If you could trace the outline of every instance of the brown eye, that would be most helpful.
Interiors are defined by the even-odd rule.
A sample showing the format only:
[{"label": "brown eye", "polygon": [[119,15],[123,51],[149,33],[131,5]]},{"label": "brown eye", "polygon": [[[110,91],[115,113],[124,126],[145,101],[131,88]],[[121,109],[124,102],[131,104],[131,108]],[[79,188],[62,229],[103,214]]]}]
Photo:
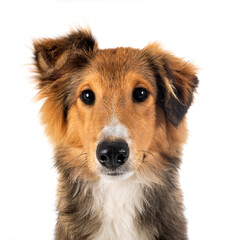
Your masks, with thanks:
[{"label": "brown eye", "polygon": [[88,105],[90,105],[94,104],[95,100],[95,93],[94,95],[93,91],[89,90],[86,90],[82,91],[82,92],[80,96],[80,100],[81,98],[82,102]]},{"label": "brown eye", "polygon": [[132,97],[134,102],[142,102],[146,100],[148,98],[149,94],[148,90],[145,88],[135,88],[133,91]]}]

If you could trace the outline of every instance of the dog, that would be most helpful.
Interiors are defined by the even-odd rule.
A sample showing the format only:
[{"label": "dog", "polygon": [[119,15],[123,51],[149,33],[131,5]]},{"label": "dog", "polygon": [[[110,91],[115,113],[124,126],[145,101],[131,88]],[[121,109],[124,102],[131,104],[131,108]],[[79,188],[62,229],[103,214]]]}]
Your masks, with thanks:
[{"label": "dog", "polygon": [[187,240],[187,226],[183,207],[182,192],[179,185],[179,176],[178,171],[181,163],[182,147],[187,137],[186,114],[193,100],[194,94],[198,85],[197,68],[193,64],[175,56],[161,47],[159,43],[150,43],[144,49],[125,48],[121,47],[113,49],[99,49],[97,42],[89,30],[77,29],[64,36],[52,39],[47,38],[34,40],[34,62],[36,70],[36,83],[39,90],[37,98],[44,101],[41,110],[41,120],[45,127],[47,135],[54,146],[55,163],[58,173],[58,200],[57,204],[58,216],[55,232],[55,240]]}]

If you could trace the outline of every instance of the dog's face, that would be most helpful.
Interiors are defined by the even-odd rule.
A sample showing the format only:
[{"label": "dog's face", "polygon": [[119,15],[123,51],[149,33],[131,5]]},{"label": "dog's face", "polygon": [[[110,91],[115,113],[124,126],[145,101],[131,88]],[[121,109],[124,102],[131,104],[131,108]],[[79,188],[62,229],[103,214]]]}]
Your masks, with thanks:
[{"label": "dog's face", "polygon": [[75,169],[76,176],[91,178],[99,176],[113,178],[125,178],[136,172],[146,171],[148,169],[157,169],[167,163],[162,160],[161,155],[173,155],[175,151],[180,151],[181,144],[185,141],[186,133],[184,117],[192,101],[194,91],[197,85],[196,70],[192,65],[162,50],[158,44],[152,44],[141,50],[129,48],[123,48],[100,50],[90,33],[81,30],[62,38],[41,40],[34,43],[35,49],[35,57],[39,80],[38,85],[40,90],[39,97],[46,99],[41,110],[43,122],[46,126],[47,133],[58,148],[61,161]]},{"label": "dog's face", "polygon": [[76,101],[70,112],[69,121],[74,121],[72,124],[75,128],[74,132],[78,135],[82,144],[82,149],[87,152],[89,161],[91,161],[90,165],[101,175],[119,175],[125,173],[130,173],[139,168],[140,165],[143,160],[144,150],[148,150],[152,139],[152,133],[154,129],[155,122],[156,82],[153,75],[149,76],[138,68],[137,58],[139,53],[136,49],[121,49],[99,51],[86,71],[82,81],[78,87],[75,97]]}]

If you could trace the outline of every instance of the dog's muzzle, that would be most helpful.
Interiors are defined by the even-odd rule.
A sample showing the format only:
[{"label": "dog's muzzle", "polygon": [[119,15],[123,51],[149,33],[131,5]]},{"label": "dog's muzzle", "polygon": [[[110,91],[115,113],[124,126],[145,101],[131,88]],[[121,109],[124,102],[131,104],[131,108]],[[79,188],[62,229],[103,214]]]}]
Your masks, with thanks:
[{"label": "dog's muzzle", "polygon": [[129,156],[129,149],[128,145],[125,141],[119,140],[115,140],[117,141],[103,141],[98,144],[96,152],[96,156],[101,165],[109,169],[110,170],[115,170],[119,167],[123,165],[127,160]]}]

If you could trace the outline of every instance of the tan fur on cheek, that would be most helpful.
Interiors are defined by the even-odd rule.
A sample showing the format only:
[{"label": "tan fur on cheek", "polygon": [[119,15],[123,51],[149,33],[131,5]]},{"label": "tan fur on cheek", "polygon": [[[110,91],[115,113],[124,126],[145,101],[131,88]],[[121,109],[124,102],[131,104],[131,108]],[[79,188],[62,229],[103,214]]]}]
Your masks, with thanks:
[{"label": "tan fur on cheek", "polygon": [[[85,158],[85,166],[87,166],[90,173],[91,172],[96,173],[97,171],[96,163],[94,157],[95,159],[95,154],[91,154],[91,146],[93,146],[93,139],[91,139],[91,129],[90,129],[92,125],[90,120],[91,118],[86,116],[89,114],[90,110],[88,109],[84,109],[82,105],[80,108],[81,103],[75,105],[69,110],[68,119],[68,125],[67,132],[65,137],[64,144],[66,146],[70,146],[75,149],[81,149],[87,156],[87,158]],[[93,149],[93,153],[95,153],[94,147]]]},{"label": "tan fur on cheek", "polygon": [[46,99],[40,111],[41,113],[41,120],[42,122],[45,126],[46,133],[49,137],[52,143],[57,144],[63,141],[66,130],[66,125],[63,119],[62,115],[63,113],[62,106],[57,106],[59,105],[55,103],[50,99]]},{"label": "tan fur on cheek", "polygon": [[137,175],[139,179],[141,179],[144,183],[145,185],[156,184],[161,185],[163,184],[162,177],[161,177],[163,169],[164,169],[163,160],[158,153],[151,153],[149,152],[144,154],[146,155],[143,157],[141,165],[138,168],[136,172]]},{"label": "tan fur on cheek", "polygon": [[89,179],[93,180],[98,178],[97,174],[92,170],[91,163],[88,159],[88,155],[86,151],[85,150],[81,148],[77,148],[73,146],[69,147],[61,147],[57,149],[56,154],[57,159],[59,159],[60,164],[64,164],[64,168],[71,169],[71,178],[74,182],[77,178]]},{"label": "tan fur on cheek", "polygon": [[68,115],[68,121],[67,132],[65,138],[65,144],[68,145],[75,145],[73,146],[78,147],[82,148],[82,142],[80,136],[83,134],[79,131],[82,129],[80,122],[78,121],[77,114],[76,106],[72,106],[69,110]]},{"label": "tan fur on cheek", "polygon": [[155,130],[155,109],[154,104],[151,100],[148,104],[150,106],[135,106],[136,110],[136,111],[129,115],[131,116],[131,122],[129,117],[128,119],[130,123],[127,126],[130,131],[131,139],[133,143],[132,151],[134,151],[135,158],[134,161],[134,169],[138,169],[142,163],[143,159],[143,155],[147,152],[150,151],[150,147],[152,142]]},{"label": "tan fur on cheek", "polygon": [[152,139],[150,140],[150,144],[149,148],[144,151],[138,153],[138,156],[135,162],[135,168],[138,174],[142,175],[147,181],[156,183],[157,184],[162,184],[161,180],[161,175],[164,169],[168,167],[170,163],[166,161],[165,156],[170,157],[175,157],[180,158],[180,154],[182,150],[182,144],[186,141],[187,135],[186,123],[185,118],[181,123],[178,128],[175,127],[166,120],[163,113],[161,109],[157,107],[156,110],[156,121],[154,127],[153,125],[150,131],[152,135]]}]

